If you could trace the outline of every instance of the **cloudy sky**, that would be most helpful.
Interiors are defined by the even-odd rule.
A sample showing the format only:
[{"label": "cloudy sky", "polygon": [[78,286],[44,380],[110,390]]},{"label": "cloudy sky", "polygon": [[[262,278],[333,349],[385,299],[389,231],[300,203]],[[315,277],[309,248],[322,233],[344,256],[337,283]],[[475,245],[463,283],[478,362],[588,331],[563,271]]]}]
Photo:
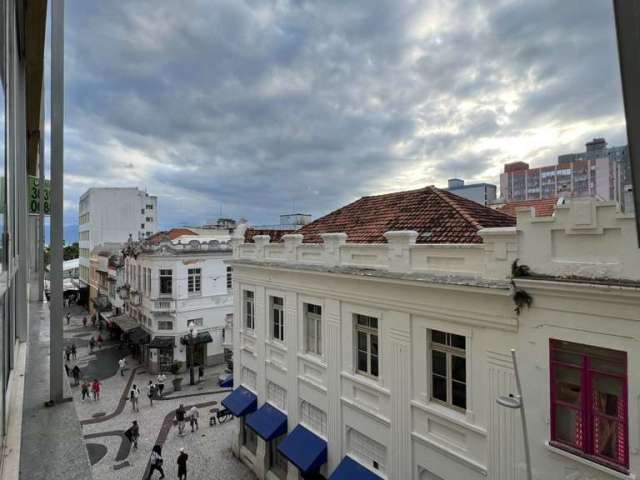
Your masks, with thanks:
[{"label": "cloudy sky", "polygon": [[139,186],[158,196],[161,226],[197,224],[220,215],[248,218],[254,224],[278,222],[278,214],[301,210],[319,216],[360,196],[431,185],[445,186],[448,177],[497,182],[503,163],[522,159],[535,166],[554,162],[558,153],[583,150],[585,140],[602,135],[613,145],[626,144],[611,2],[600,0],[274,0],[104,1],[68,0],[66,22],[66,131],[65,224],[77,223],[77,198],[91,186]]}]

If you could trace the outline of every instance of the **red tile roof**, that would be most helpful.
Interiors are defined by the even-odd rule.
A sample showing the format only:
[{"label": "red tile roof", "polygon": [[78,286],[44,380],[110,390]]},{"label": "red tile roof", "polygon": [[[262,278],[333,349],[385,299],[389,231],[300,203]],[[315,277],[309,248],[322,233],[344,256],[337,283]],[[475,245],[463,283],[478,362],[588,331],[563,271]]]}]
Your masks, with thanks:
[{"label": "red tile roof", "polygon": [[161,231],[154,234],[150,236],[147,240],[148,243],[153,244],[159,244],[162,239],[167,237],[172,241],[182,236],[188,235],[191,236],[197,236],[198,234],[189,229],[185,228],[174,228],[168,231]]},{"label": "red tile roof", "polygon": [[347,241],[357,243],[385,243],[384,233],[388,231],[413,230],[419,232],[417,243],[482,243],[482,239],[477,233],[479,229],[487,227],[506,227],[515,226],[515,218],[438,188],[431,186],[421,189],[374,196],[364,197],[306,225],[296,232],[304,235],[304,242],[321,243],[320,233],[344,232],[348,234]]},{"label": "red tile roof", "polygon": [[253,243],[253,237],[257,235],[270,235],[270,242],[277,242],[281,240],[282,236],[286,234],[297,233],[294,229],[257,229],[249,228],[245,231],[245,235],[244,239],[245,243]]},{"label": "red tile roof", "polygon": [[528,208],[533,207],[535,210],[535,216],[540,217],[553,216],[558,199],[556,198],[549,198],[547,199],[530,200],[509,202],[502,205],[496,206],[496,210],[515,217],[516,215],[516,209],[521,208]]}]

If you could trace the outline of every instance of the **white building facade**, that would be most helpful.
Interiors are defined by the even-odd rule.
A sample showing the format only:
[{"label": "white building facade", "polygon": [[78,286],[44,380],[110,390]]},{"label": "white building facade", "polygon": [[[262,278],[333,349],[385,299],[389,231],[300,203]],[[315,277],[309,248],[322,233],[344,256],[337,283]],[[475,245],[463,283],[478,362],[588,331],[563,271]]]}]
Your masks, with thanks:
[{"label": "white building facade", "polygon": [[[225,321],[232,315],[233,309],[231,282],[232,269],[223,262],[232,256],[231,246],[217,236],[216,238],[193,236],[171,240],[166,236],[155,244],[143,243],[128,254],[125,248],[124,277],[128,292],[124,313],[149,333],[150,343],[143,346],[143,361],[149,364],[151,371],[168,371],[176,361],[189,368],[192,354],[195,366],[205,366],[221,364],[224,360],[223,348]],[[199,333],[193,349],[183,339],[190,334],[189,325],[192,321]]]},{"label": "white building facade", "polygon": [[[291,234],[274,244],[265,236],[254,237],[254,244],[234,238],[234,381],[237,388],[224,405],[241,407],[232,449],[259,477],[287,479],[310,478],[381,478],[403,480],[526,479],[520,412],[497,405],[496,397],[517,393],[510,349],[517,351],[525,397],[534,479],[634,479],[640,472],[640,420],[638,412],[640,373],[640,264],[632,215],[620,213],[615,204],[578,199],[558,207],[554,217],[535,218],[529,210],[518,213],[518,227],[480,229],[483,244],[416,244],[416,231],[387,232],[385,244],[346,244],[346,233],[324,233],[320,244],[303,243],[303,235]],[[309,445],[325,446],[315,461],[305,465],[287,439],[297,437],[305,429]],[[512,265],[517,259],[537,274],[512,279]],[[337,474],[354,462],[371,477],[350,477]],[[260,419],[267,416],[285,421],[279,430],[266,430]]]},{"label": "white building facade", "polygon": [[140,240],[148,237],[157,232],[158,228],[157,207],[157,197],[136,188],[91,188],[81,196],[79,204],[79,221],[80,277],[81,282],[84,286],[88,286],[90,282],[90,253],[97,246],[109,243],[117,243],[124,244],[131,234],[134,240]]}]

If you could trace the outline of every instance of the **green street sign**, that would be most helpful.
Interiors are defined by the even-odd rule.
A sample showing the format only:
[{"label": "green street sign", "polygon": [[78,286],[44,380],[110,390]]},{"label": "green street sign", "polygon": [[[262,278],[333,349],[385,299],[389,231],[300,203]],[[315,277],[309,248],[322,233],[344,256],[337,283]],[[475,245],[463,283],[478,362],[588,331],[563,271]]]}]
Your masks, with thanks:
[{"label": "green street sign", "polygon": [[[40,182],[38,177],[32,176],[28,176],[28,189],[29,215],[39,215],[40,211]],[[45,179],[42,196],[44,204],[44,215],[50,215],[50,204],[51,200],[50,187],[50,181]]]}]

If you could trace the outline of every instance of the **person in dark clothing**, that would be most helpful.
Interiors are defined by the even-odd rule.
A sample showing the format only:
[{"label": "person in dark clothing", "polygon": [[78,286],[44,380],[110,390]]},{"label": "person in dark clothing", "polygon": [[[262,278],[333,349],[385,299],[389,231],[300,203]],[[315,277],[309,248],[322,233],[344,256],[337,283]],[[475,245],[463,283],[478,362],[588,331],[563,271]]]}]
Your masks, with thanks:
[{"label": "person in dark clothing", "polygon": [[67,347],[65,350],[65,354],[67,362],[70,361],[71,357],[71,351],[70,347]]},{"label": "person in dark clothing", "polygon": [[132,445],[133,449],[138,449],[138,439],[140,435],[139,431],[139,427],[138,422],[134,420],[131,427],[125,431],[125,435]]},{"label": "person in dark clothing", "polygon": [[160,479],[163,479],[165,477],[164,472],[162,467],[163,461],[161,453],[161,445],[155,445],[152,450],[150,462],[150,470],[148,478],[150,480],[155,470],[159,471],[161,475]]},{"label": "person in dark clothing", "polygon": [[93,353],[93,351],[96,346],[96,342],[94,338],[92,337],[89,342],[90,352],[91,353]]},{"label": "person in dark clothing", "polygon": [[184,453],[184,448],[180,448],[180,453],[177,459],[178,471],[178,480],[187,480],[187,466],[188,454]]},{"label": "person in dark clothing", "polygon": [[74,379],[74,383],[76,386],[80,384],[79,383],[80,375],[81,371],[78,365],[75,365],[72,370],[72,374]]},{"label": "person in dark clothing", "polygon": [[72,344],[71,347],[71,355],[74,360],[78,359],[77,358],[77,350],[75,344]]},{"label": "person in dark clothing", "polygon": [[70,376],[70,368],[67,362],[68,362],[68,358],[64,365],[67,377]]},{"label": "person in dark clothing", "polygon": [[185,422],[186,411],[182,403],[176,411],[176,419],[178,426],[179,435],[181,435],[182,436],[184,432]]},{"label": "person in dark clothing", "polygon": [[82,401],[86,400],[85,399],[85,398],[90,399],[90,384],[88,380],[84,378],[81,388],[82,397]]}]

